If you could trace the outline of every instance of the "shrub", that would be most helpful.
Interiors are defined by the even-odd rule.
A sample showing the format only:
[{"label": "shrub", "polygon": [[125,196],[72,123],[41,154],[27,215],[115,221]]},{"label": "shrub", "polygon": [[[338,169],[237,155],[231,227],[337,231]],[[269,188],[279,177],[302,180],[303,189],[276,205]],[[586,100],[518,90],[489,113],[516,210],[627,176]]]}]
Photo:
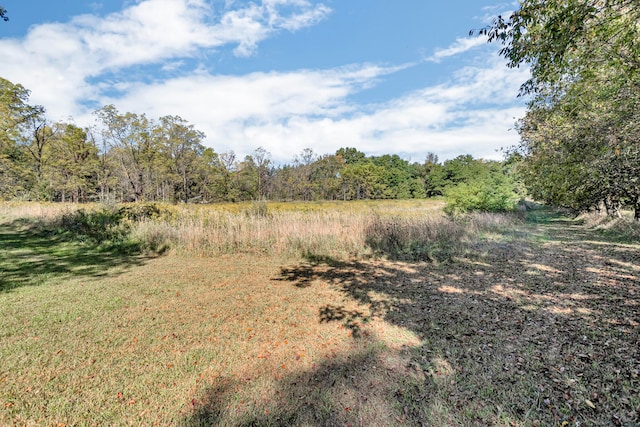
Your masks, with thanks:
[{"label": "shrub", "polygon": [[123,221],[123,215],[120,210],[116,210],[107,208],[103,208],[98,210],[88,212],[82,209],[62,215],[58,232],[65,233],[69,233],[82,239],[88,239],[98,243],[102,243],[106,241],[123,241],[129,233],[131,226],[131,221]]},{"label": "shrub", "polygon": [[448,200],[447,204],[444,209],[447,214],[454,217],[473,211],[490,212],[509,212],[515,210],[519,197],[513,190],[513,185],[507,177],[502,175],[498,175],[490,179],[466,183],[462,183],[448,189],[445,194]]},{"label": "shrub", "polygon": [[161,216],[162,212],[158,205],[151,203],[134,203],[132,204],[128,204],[119,208],[117,212],[122,217],[134,222],[157,218]]}]

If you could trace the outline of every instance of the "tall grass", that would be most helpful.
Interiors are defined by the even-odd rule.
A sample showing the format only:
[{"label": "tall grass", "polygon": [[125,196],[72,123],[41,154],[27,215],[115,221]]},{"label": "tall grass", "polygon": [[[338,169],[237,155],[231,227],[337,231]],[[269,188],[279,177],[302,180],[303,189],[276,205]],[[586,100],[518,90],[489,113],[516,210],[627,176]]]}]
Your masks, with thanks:
[{"label": "tall grass", "polygon": [[263,202],[242,205],[220,206],[125,205],[120,207],[95,207],[76,211],[58,210],[57,215],[49,213],[46,208],[32,211],[32,215],[41,215],[50,224],[90,236],[110,236],[114,230],[120,233],[126,232],[129,243],[136,242],[142,247],[159,252],[170,248],[178,252],[202,256],[241,253],[293,256],[321,256],[339,259],[367,258],[375,256],[418,261],[443,261],[462,254],[468,249],[468,244],[484,232],[510,226],[514,220],[509,216],[493,214],[475,214],[460,220],[452,220],[442,214],[441,205],[426,201],[409,203],[403,202],[357,203],[331,204],[319,208],[313,204],[267,204]]},{"label": "tall grass", "polygon": [[62,216],[68,213],[76,211],[80,208],[80,205],[73,204],[29,202],[0,202],[0,219],[6,218],[10,220],[17,219],[29,219],[41,222],[49,222],[57,220]]},{"label": "tall grass", "polygon": [[577,219],[583,222],[586,227],[600,232],[604,234],[622,241],[626,241],[637,242],[640,238],[640,223],[633,220],[633,213],[630,211],[623,211],[621,217],[613,217],[592,212],[580,215]]}]

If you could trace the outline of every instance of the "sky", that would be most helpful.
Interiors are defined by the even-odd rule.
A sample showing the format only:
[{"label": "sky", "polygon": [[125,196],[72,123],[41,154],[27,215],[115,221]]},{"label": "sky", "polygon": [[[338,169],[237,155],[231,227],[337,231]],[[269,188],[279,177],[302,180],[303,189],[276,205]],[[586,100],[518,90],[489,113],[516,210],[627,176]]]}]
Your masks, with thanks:
[{"label": "sky", "polygon": [[441,161],[465,154],[487,159],[502,159],[502,150],[519,142],[514,123],[525,114],[525,100],[517,97],[519,86],[529,77],[527,68],[509,69],[498,53],[500,46],[469,34],[469,30],[483,27],[499,14],[505,14],[517,7],[517,3],[486,0],[455,0],[432,2],[421,0],[64,0],[0,0],[11,20],[0,23],[0,76],[31,91],[30,103],[45,106],[49,121],[71,121],[84,128],[96,125],[94,111],[111,103],[121,112],[141,113],[153,119],[169,115],[179,116],[207,135],[203,143],[219,153],[234,151],[239,159],[261,147],[268,151],[276,164],[290,163],[303,149],[310,148],[318,155],[332,154],[341,147],[354,147],[368,155],[396,154],[412,162],[423,162],[428,152],[437,154]]}]

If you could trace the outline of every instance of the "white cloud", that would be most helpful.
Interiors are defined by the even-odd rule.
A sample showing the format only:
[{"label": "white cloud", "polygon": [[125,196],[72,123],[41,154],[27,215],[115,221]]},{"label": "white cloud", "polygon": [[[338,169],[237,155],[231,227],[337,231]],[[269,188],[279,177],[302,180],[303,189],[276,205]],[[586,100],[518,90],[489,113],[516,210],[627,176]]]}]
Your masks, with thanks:
[{"label": "white cloud", "polygon": [[[372,87],[389,75],[422,63],[388,67],[371,64],[361,64],[321,70],[296,70],[288,72],[258,72],[241,75],[216,75],[204,67],[186,72],[186,59],[229,45],[240,56],[252,55],[262,41],[280,31],[295,31],[325,19],[330,12],[328,7],[305,0],[263,0],[259,3],[227,0],[224,8],[215,11],[203,0],[143,0],[120,12],[100,18],[91,14],[77,17],[68,23],[43,24],[33,27],[24,39],[1,39],[0,49],[7,60],[0,64],[0,75],[32,90],[32,102],[45,105],[54,121],[74,116],[79,125],[89,125],[94,121],[90,113],[96,105],[112,103],[122,111],[145,113],[150,117],[179,114],[207,134],[206,144],[219,152],[234,150],[240,157],[261,146],[270,151],[277,162],[287,162],[307,146],[319,153],[331,153],[341,147],[353,146],[370,154],[397,153],[420,162],[428,152],[436,152],[443,160],[464,152],[480,157],[497,158],[496,147],[511,145],[517,141],[517,134],[507,131],[524,111],[522,103],[513,103],[519,84],[527,78],[525,70],[508,70],[493,52],[482,58],[481,65],[461,69],[445,83],[417,90],[377,104],[357,104],[352,96]],[[118,72],[130,71],[129,67],[150,64],[169,72],[176,69],[185,70],[180,77],[150,82],[118,79]],[[431,62],[464,53],[485,42],[481,38],[458,39],[446,49],[436,50]],[[102,79],[109,73],[111,81]]]},{"label": "white cloud", "polygon": [[482,8],[484,15],[475,18],[486,24],[490,23],[498,16],[506,17],[510,16],[512,12],[519,8],[520,5],[518,1],[513,1],[507,2],[500,3],[493,5],[485,6]]},{"label": "white cloud", "polygon": [[64,116],[81,114],[77,107],[80,103],[97,99],[96,89],[87,81],[92,78],[98,78],[109,72],[119,71],[135,65],[155,64],[193,56],[205,49],[210,51],[227,45],[236,46],[234,52],[240,56],[252,55],[260,42],[280,31],[293,31],[322,20],[331,12],[324,4],[313,4],[306,0],[266,0],[216,12],[204,0],[143,0],[117,13],[101,17],[89,14],[76,17],[67,23],[51,23],[34,26],[23,40],[13,39],[0,39],[0,49],[7,60],[0,64],[0,75],[33,90],[33,100]]},{"label": "white cloud", "polygon": [[444,58],[455,56],[487,43],[486,37],[477,36],[479,37],[458,38],[453,44],[446,48],[442,49],[436,49],[435,53],[426,60],[434,62],[440,62]]},{"label": "white cloud", "polygon": [[398,153],[418,161],[423,160],[427,152],[434,152],[444,159],[463,153],[486,158],[501,158],[495,148],[511,146],[517,142],[517,133],[509,130],[524,111],[523,103],[513,102],[520,83],[526,79],[526,70],[509,70],[494,53],[480,66],[466,67],[454,74],[449,82],[415,91],[384,103],[359,105],[351,101],[351,96],[398,69],[365,65],[323,70],[301,70],[284,73],[256,73],[240,76],[192,75],[153,84],[137,84],[128,89],[126,96],[116,99],[105,98],[103,103],[114,103],[123,111],[147,112],[151,117],[173,114],[179,114],[207,134],[207,144],[219,152],[233,150],[241,157],[261,146],[268,150],[278,163],[290,162],[303,148],[312,148],[319,154],[331,153],[344,146],[353,146],[369,154]]}]

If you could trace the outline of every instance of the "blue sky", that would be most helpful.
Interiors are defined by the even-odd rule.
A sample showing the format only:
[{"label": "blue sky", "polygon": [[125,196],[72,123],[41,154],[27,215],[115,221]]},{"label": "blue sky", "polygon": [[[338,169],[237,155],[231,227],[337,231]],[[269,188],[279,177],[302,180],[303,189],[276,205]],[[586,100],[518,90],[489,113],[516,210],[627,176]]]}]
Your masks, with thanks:
[{"label": "blue sky", "polygon": [[519,135],[512,129],[516,119],[524,114],[524,100],[516,98],[519,86],[527,77],[527,69],[508,69],[497,53],[499,46],[468,36],[469,29],[485,26],[493,16],[513,10],[518,4],[485,0],[454,0],[446,2],[415,0],[109,0],[98,1],[0,0],[9,13],[10,22],[0,23],[0,76],[31,89],[31,102],[44,105],[51,120],[72,120],[82,126],[94,126],[93,110],[112,103],[122,112],[144,113],[151,119],[166,115],[179,115],[207,135],[205,143],[221,153],[232,150],[241,158],[261,146],[271,153],[276,163],[286,163],[307,147],[319,154],[334,153],[339,147],[355,147],[370,155],[393,153],[412,161],[423,161],[428,152],[435,152],[442,160],[465,154],[491,159],[501,158],[500,148],[516,144]]}]

